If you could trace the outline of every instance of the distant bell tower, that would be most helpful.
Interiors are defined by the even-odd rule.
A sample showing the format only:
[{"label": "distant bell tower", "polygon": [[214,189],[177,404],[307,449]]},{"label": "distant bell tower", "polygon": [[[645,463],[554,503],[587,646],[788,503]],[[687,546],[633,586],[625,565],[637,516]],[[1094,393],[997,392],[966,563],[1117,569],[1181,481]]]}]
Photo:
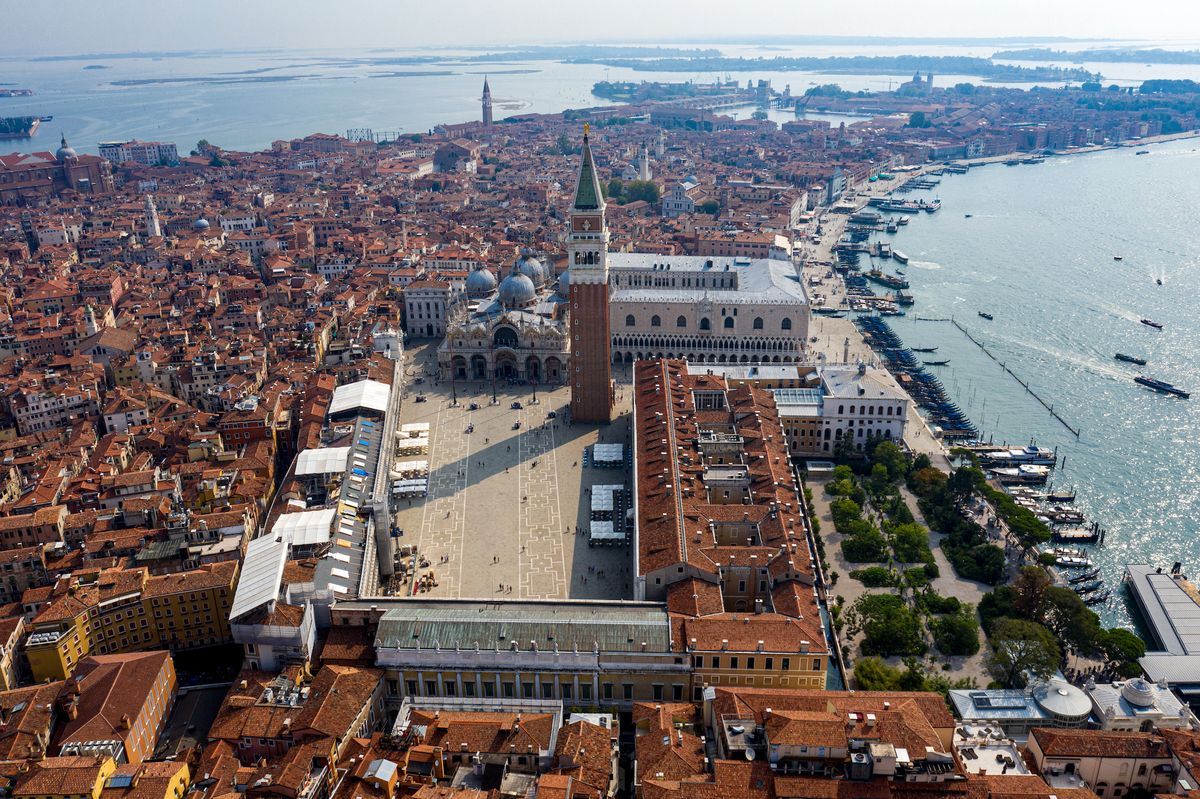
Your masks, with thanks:
[{"label": "distant bell tower", "polygon": [[571,413],[574,420],[593,423],[610,423],[614,400],[611,368],[611,337],[609,311],[609,281],[607,263],[609,234],[605,219],[605,203],[589,144],[589,129],[585,124],[580,171],[573,204],[570,211],[567,244],[569,264],[569,284],[571,348]]},{"label": "distant bell tower", "polygon": [[161,226],[152,194],[147,194],[145,204],[145,220],[146,234],[148,238],[158,237],[161,236]]},{"label": "distant bell tower", "polygon": [[482,93],[482,122],[485,127],[493,125],[493,119],[492,98],[488,81],[486,75]]}]

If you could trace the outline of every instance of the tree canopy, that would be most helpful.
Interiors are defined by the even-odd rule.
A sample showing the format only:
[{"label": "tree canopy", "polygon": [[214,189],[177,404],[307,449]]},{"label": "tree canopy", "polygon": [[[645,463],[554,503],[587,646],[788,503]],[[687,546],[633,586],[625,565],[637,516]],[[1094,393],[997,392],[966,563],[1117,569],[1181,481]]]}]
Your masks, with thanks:
[{"label": "tree canopy", "polygon": [[868,594],[859,597],[851,607],[846,616],[848,629],[852,634],[863,633],[862,652],[866,655],[919,655],[925,652],[926,646],[922,637],[918,618],[900,597],[894,594]]},{"label": "tree canopy", "polygon": [[1061,653],[1053,635],[1044,625],[1019,619],[1004,619],[997,622],[990,639],[993,651],[989,661],[990,668],[998,681],[1006,688],[1022,687],[1026,680],[1026,673],[1039,678],[1048,677],[1058,669],[1061,661]]}]

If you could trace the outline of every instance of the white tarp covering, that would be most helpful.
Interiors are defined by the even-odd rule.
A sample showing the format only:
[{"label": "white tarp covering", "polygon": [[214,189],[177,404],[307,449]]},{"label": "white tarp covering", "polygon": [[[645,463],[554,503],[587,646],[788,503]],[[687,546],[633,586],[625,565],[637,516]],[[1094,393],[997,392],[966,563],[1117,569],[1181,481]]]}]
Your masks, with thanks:
[{"label": "white tarp covering", "polygon": [[309,448],[301,452],[297,459],[295,475],[299,477],[304,476],[330,474],[345,472],[351,448],[347,447]]},{"label": "white tarp covering", "polygon": [[283,535],[295,546],[311,546],[329,541],[337,508],[328,508],[280,515],[270,531],[275,536]]},{"label": "white tarp covering", "polygon": [[624,457],[623,453],[624,445],[619,443],[607,444],[602,444],[598,443],[593,446],[593,461],[598,464],[618,464],[623,462]]},{"label": "white tarp covering", "polygon": [[248,545],[229,618],[235,618],[275,599],[278,594],[289,550],[289,538],[272,532],[251,541]]},{"label": "white tarp covering", "polygon": [[386,412],[390,396],[390,387],[382,382],[370,380],[362,380],[335,388],[328,411],[328,415],[334,415],[362,408],[382,413]]},{"label": "white tarp covering", "polygon": [[590,521],[590,536],[592,540],[602,541],[603,540],[617,540],[625,538],[623,534],[615,531],[611,521]]}]

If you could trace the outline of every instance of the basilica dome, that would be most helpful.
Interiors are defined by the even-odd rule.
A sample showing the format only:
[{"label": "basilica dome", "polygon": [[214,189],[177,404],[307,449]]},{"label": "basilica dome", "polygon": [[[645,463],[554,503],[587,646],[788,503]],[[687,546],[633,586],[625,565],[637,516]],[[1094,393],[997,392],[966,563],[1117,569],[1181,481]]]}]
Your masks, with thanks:
[{"label": "basilica dome", "polygon": [[524,308],[532,304],[536,298],[536,289],[533,281],[527,276],[515,270],[499,283],[498,301],[506,308]]},{"label": "basilica dome", "polygon": [[497,288],[497,280],[494,274],[484,266],[470,272],[466,280],[466,294],[472,298],[482,298],[491,294]]},{"label": "basilica dome", "polygon": [[546,273],[542,265],[538,259],[529,254],[525,254],[516,262],[516,269],[523,275],[529,278],[533,283],[535,287],[540,288],[546,282]]},{"label": "basilica dome", "polygon": [[568,296],[570,281],[570,274],[569,269],[561,273],[558,278],[558,294],[564,298]]}]

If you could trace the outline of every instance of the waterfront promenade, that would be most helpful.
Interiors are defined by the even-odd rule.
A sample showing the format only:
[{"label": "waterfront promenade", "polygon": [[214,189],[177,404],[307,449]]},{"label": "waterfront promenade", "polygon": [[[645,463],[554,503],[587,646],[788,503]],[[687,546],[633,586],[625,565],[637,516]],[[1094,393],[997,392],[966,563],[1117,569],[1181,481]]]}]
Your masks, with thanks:
[{"label": "waterfront promenade", "polygon": [[[836,261],[832,249],[845,231],[850,215],[826,213],[818,219],[821,231],[820,241],[807,243],[801,267],[801,276],[811,297],[815,293],[825,296],[825,307],[842,308],[847,296],[844,279],[830,266]],[[813,314],[810,324],[810,356],[814,361],[826,363],[863,362],[878,365],[878,360],[849,315],[839,318]],[[950,468],[946,449],[933,433],[917,409],[915,402],[910,402],[904,442],[911,452],[927,454],[938,468],[948,472]],[[905,181],[926,171],[921,171],[898,176],[891,181],[872,184],[872,194],[860,194],[858,198],[863,206],[871,195],[886,193]],[[821,281],[814,286],[813,279]],[[913,224],[919,224],[919,217]]]}]

